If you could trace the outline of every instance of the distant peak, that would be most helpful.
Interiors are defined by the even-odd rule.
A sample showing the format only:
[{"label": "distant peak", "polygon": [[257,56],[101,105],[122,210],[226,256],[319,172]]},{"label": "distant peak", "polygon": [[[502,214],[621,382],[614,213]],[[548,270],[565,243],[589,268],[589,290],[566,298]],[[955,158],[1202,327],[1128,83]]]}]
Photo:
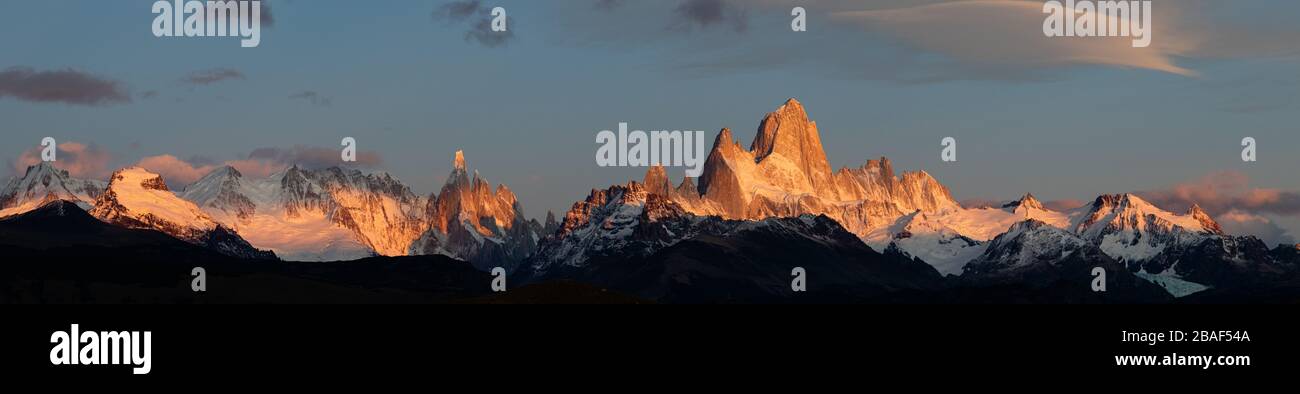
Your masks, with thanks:
[{"label": "distant peak", "polygon": [[1189,209],[1188,214],[1194,216],[1209,216],[1197,203],[1193,203]]},{"label": "distant peak", "polygon": [[1099,196],[1094,202],[1094,207],[1112,206],[1112,205],[1129,207],[1145,205],[1150,205],[1144,200],[1135,194],[1129,193],[1123,194],[1108,194]]},{"label": "distant peak", "polygon": [[1028,193],[1020,199],[1018,205],[1022,207],[1040,209],[1041,211],[1044,207],[1040,200],[1038,200],[1032,193]]},{"label": "distant peak", "polygon": [[665,169],[662,165],[655,165],[650,168],[645,175],[642,182],[648,191],[652,193],[667,196],[673,190]]},{"label": "distant peak", "polygon": [[53,163],[42,161],[42,162],[32,165],[27,168],[24,176],[27,177],[33,174],[50,173],[66,176],[66,171],[58,169]]},{"label": "distant peak", "polygon": [[455,152],[454,164],[454,168],[458,170],[466,170],[466,166],[463,151],[459,150]]},{"label": "distant peak", "polygon": [[224,165],[212,171],[214,175],[231,177],[238,178],[242,177],[242,173],[232,166],[228,165]]},{"label": "distant peak", "polygon": [[109,189],[125,185],[127,187],[140,187],[147,189],[165,191],[169,190],[163,178],[159,175],[141,167],[134,166],[121,169],[114,172],[110,180]]}]

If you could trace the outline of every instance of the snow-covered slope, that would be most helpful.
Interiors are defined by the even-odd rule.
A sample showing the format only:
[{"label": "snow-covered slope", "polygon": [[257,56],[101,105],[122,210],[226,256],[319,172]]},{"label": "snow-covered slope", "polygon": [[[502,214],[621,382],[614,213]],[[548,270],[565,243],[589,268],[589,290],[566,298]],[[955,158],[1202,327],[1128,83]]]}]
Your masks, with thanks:
[{"label": "snow-covered slope", "polygon": [[1208,238],[1225,235],[1219,225],[1197,206],[1193,206],[1187,215],[1179,215],[1163,210],[1132,194],[1104,195],[1097,198],[1087,212],[1075,218],[1071,223],[1071,230],[1096,244],[1108,255],[1119,260],[1132,263],[1149,260],[1172,248],[1189,247],[1200,243]]},{"label": "snow-covered slope", "polygon": [[180,196],[198,205],[218,221],[237,230],[254,245],[273,250],[283,258],[304,261],[350,260],[377,255],[392,256],[441,254],[469,261],[481,267],[511,266],[531,253],[543,225],[524,218],[522,206],[512,192],[502,184],[493,190],[488,182],[477,175],[470,177],[461,152],[457,152],[452,173],[442,191],[423,198],[387,173],[371,173],[337,167],[314,170],[295,166],[262,179],[247,179],[234,168],[219,168],[186,188]]},{"label": "snow-covered slope", "polygon": [[1028,219],[1014,225],[1007,231],[988,243],[986,251],[971,263],[966,270],[972,272],[987,273],[997,271],[1012,271],[1032,266],[1036,264],[1055,264],[1068,259],[1073,255],[1091,253],[1096,256],[1095,247],[1085,240],[1074,234],[1065,230],[1034,219]]},{"label": "snow-covered slope", "polygon": [[282,258],[295,261],[329,261],[350,260],[373,256],[373,249],[360,241],[354,232],[336,223],[327,212],[321,209],[297,209],[292,216],[284,203],[284,180],[293,170],[287,170],[263,179],[246,179],[235,168],[223,167],[214,171],[187,187],[181,197],[197,204],[217,220],[235,229],[253,245],[275,251]]},{"label": "snow-covered slope", "polygon": [[874,248],[882,250],[892,246],[906,254],[928,262],[945,275],[961,275],[964,265],[985,251],[988,241],[1007,231],[1015,224],[1027,220],[1035,220],[1054,227],[1065,228],[1070,222],[1071,215],[1078,215],[1078,211],[1058,212],[1046,208],[1031,193],[1022,198],[998,208],[946,208],[930,212],[919,211],[900,217],[892,226],[879,228],[863,237]]},{"label": "snow-covered slope", "polygon": [[228,255],[247,258],[275,258],[272,254],[255,249],[233,231],[220,224],[196,205],[179,197],[170,191],[160,176],[138,167],[131,167],[114,172],[105,192],[96,199],[90,214],[105,222],[127,228],[150,229],[157,230],[187,242],[209,247]]},{"label": "snow-covered slope", "polygon": [[28,167],[23,176],[15,178],[6,183],[0,191],[0,218],[16,215],[30,211],[52,201],[62,200],[76,203],[87,210],[108,185],[104,182],[72,178],[67,171],[57,169],[50,163],[43,162],[36,165]]}]

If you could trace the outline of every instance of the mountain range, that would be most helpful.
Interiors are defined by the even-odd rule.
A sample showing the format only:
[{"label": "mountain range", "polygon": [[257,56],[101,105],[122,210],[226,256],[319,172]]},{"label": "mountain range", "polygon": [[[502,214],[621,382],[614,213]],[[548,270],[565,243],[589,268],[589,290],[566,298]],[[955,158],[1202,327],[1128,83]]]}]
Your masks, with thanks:
[{"label": "mountain range", "polygon": [[[0,219],[10,220],[53,204],[60,210],[79,209],[105,223],[125,229],[153,230],[228,257],[249,260],[338,261],[383,257],[442,255],[467,262],[482,272],[504,267],[516,283],[581,282],[665,302],[818,300],[827,301],[886,301],[898,294],[942,294],[955,289],[1001,289],[1011,284],[1035,292],[1051,290],[1047,299],[1087,301],[1092,267],[1107,267],[1110,301],[1158,301],[1213,289],[1231,289],[1293,280],[1300,265],[1296,246],[1270,248],[1255,237],[1231,235],[1196,205],[1182,214],[1167,211],[1133,194],[1104,194],[1081,206],[1063,211],[1051,210],[1031,194],[999,207],[967,208],[958,203],[944,185],[924,171],[896,173],[887,157],[832,172],[818,130],[801,103],[791,99],[763,118],[747,150],[725,128],[718,134],[699,178],[671,182],[664,167],[651,167],[642,180],[592,191],[559,219],[549,213],[544,223],[526,219],[522,204],[505,184],[494,187],[477,173],[470,174],[462,152],[456,153],[448,180],[439,192],[422,197],[389,174],[337,167],[310,169],[293,166],[261,179],[249,179],[232,167],[220,167],[178,192],[169,191],[162,177],[140,168],[119,169],[107,182],[77,179],[47,163],[35,165],[0,189]],[[793,268],[803,268],[817,285],[805,295],[791,293],[790,281]]]}]

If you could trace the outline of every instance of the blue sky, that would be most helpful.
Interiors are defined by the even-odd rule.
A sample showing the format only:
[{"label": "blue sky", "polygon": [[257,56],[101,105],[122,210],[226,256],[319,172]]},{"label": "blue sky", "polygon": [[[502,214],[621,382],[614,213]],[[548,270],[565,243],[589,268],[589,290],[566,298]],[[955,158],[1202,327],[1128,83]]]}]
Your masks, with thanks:
[{"label": "blue sky", "polygon": [[[236,38],[156,38],[150,33],[152,1],[53,1],[10,2],[0,19],[0,71],[22,66],[36,72],[71,70],[115,83],[131,100],[95,105],[29,100],[0,92],[0,126],[8,143],[0,148],[0,158],[12,164],[46,136],[91,145],[108,157],[107,170],[168,154],[196,167],[246,158],[257,149],[303,146],[334,150],[342,137],[351,137],[383,162],[374,166],[402,179],[423,195],[437,190],[450,170],[454,151],[464,149],[471,169],[516,191],[530,217],[562,212],[593,189],[640,178],[644,170],[596,167],[594,134],[627,121],[634,127],[703,130],[712,135],[727,126],[747,145],[763,115],[792,96],[801,100],[818,123],[832,166],[860,166],[870,158],[888,156],[899,170],[928,170],[963,200],[1002,200],[1032,192],[1044,200],[1089,200],[1103,193],[1158,191],[1176,206],[1187,193],[1218,200],[1216,215],[1233,209],[1266,219],[1276,241],[1300,233],[1295,191],[1300,188],[1300,91],[1300,1],[1156,1],[1154,46],[1144,49],[1107,48],[1102,64],[1060,56],[1075,49],[1070,39],[1043,41],[1040,19],[1017,18],[1000,5],[984,8],[945,1],[731,0],[613,1],[481,1],[479,7],[505,6],[513,36],[498,47],[465,38],[475,19],[435,18],[445,1],[270,0],[274,24],[263,29],[261,47],[241,49]],[[958,163],[941,163],[939,140],[950,136],[958,139]],[[809,32],[790,32],[790,7],[808,8]],[[1259,162],[1242,163],[1239,142],[1246,136],[1259,140]],[[200,85],[186,79],[216,70],[233,70],[240,76]],[[1161,61],[1194,71],[1194,76],[1161,71]],[[1246,198],[1259,190],[1280,194],[1263,202]],[[290,97],[314,91],[318,102]],[[998,36],[993,30],[1010,26],[1011,36]]]}]

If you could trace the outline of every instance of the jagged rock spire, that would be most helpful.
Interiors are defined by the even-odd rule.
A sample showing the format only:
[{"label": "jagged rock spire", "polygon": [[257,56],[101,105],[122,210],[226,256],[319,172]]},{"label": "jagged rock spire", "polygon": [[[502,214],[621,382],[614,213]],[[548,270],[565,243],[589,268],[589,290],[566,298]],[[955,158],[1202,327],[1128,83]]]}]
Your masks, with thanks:
[{"label": "jagged rock spire", "polygon": [[822,145],[816,123],[810,120],[802,104],[792,97],[774,112],[768,114],[761,123],[750,149],[757,161],[761,162],[774,154],[778,154],[793,162],[808,180],[809,184],[816,190],[832,190],[831,170]]},{"label": "jagged rock spire", "polygon": [[459,150],[455,152],[454,165],[454,169],[461,170],[463,171],[467,169],[465,162],[463,151]]}]

